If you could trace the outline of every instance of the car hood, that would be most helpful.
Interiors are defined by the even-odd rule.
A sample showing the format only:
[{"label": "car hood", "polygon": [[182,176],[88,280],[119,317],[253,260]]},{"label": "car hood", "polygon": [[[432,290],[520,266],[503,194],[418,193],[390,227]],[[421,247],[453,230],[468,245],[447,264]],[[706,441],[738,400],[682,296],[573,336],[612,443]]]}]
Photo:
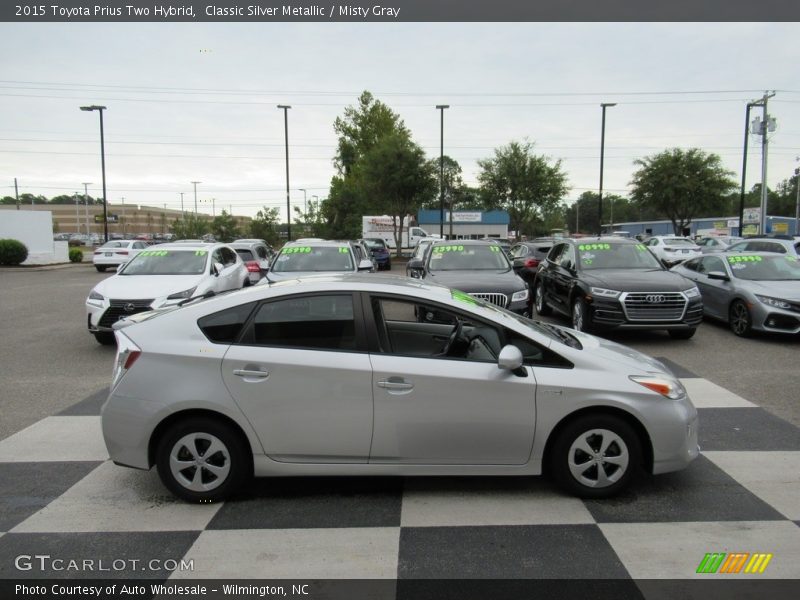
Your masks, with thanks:
[{"label": "car hood", "polygon": [[501,292],[510,294],[526,288],[526,283],[510,269],[506,271],[479,271],[461,270],[429,272],[426,277],[426,281],[467,292]]},{"label": "car hood", "polygon": [[678,273],[663,270],[627,269],[600,269],[591,271],[582,271],[581,278],[587,285],[627,292],[662,292],[683,291],[689,289],[694,284]]},{"label": "car hood", "polygon": [[152,299],[170,295],[198,286],[206,275],[133,275],[129,276],[115,275],[101,282],[95,287],[95,291],[107,298],[114,299]]},{"label": "car hood", "polygon": [[630,369],[632,374],[637,372],[662,373],[674,376],[669,368],[655,358],[623,345],[612,341],[589,334],[568,329],[568,333],[577,338],[583,347],[582,351],[590,354],[594,360],[606,360],[623,365]]},{"label": "car hood", "polygon": [[736,287],[745,289],[753,293],[792,301],[793,302],[800,302],[800,281],[755,281],[738,279],[734,279]]}]

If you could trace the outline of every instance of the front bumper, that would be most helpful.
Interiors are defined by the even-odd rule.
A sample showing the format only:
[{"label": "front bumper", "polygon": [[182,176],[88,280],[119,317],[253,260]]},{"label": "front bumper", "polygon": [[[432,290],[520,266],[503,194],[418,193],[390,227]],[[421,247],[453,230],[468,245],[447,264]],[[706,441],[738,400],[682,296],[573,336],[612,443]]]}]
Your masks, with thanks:
[{"label": "front bumper", "polygon": [[785,309],[769,306],[758,301],[754,306],[752,314],[752,326],[754,330],[770,333],[796,334],[800,333],[800,313]]},{"label": "front bumper", "polygon": [[702,299],[699,297],[688,300],[685,308],[679,319],[666,320],[658,319],[631,319],[626,313],[619,299],[611,299],[593,296],[589,305],[589,314],[593,325],[599,328],[608,329],[637,329],[642,330],[665,329],[683,330],[697,328],[703,320],[703,310]]},{"label": "front bumper", "polygon": [[689,398],[685,397],[675,401],[665,401],[660,404],[658,419],[651,421],[649,428],[653,449],[653,463],[652,474],[659,474],[681,470],[685,468],[699,455],[698,434],[699,421],[697,411]]},{"label": "front bumper", "polygon": [[85,305],[87,312],[87,327],[90,333],[105,332],[113,332],[112,326],[117,321],[131,315],[151,310],[156,307],[152,306],[159,303],[152,299],[122,300],[114,300],[106,298],[100,303],[95,301],[91,302],[87,301]]}]

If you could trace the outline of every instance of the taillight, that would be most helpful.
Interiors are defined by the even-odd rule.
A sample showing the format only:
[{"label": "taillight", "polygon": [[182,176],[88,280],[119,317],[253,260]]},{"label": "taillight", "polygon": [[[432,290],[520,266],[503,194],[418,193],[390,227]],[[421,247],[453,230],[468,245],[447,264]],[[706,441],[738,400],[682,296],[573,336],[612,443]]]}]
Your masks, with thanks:
[{"label": "taillight", "polygon": [[260,267],[257,261],[247,261],[245,264],[248,271],[249,272],[260,272]]},{"label": "taillight", "polygon": [[538,259],[530,258],[529,258],[525,260],[524,267],[527,268],[534,268],[538,266],[540,262]]},{"label": "taillight", "polygon": [[117,254],[123,255],[127,255],[130,253],[127,251],[117,251]]},{"label": "taillight", "polygon": [[127,371],[132,367],[142,353],[141,349],[137,346],[126,336],[122,332],[116,332],[117,346],[117,350],[111,386],[113,388]]}]

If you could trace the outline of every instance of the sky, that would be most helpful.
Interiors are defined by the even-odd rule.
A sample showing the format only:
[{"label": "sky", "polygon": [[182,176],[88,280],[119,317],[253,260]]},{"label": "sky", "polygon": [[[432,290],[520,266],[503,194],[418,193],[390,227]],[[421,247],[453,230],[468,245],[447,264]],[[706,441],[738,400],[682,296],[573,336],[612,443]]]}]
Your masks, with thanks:
[{"label": "sky", "polygon": [[[598,191],[600,166],[601,101],[618,103],[607,110],[604,192],[627,195],[636,160],[673,147],[696,147],[719,154],[736,181],[740,181],[746,103],[776,89],[768,110],[777,120],[777,130],[769,136],[769,187],[791,176],[800,156],[800,24],[794,23],[623,24],[619,23],[1,23],[0,37],[0,195],[13,195],[16,176],[20,191],[51,196],[80,192],[88,181],[90,195],[101,196],[99,114],[79,111],[81,104],[104,104],[108,201],[181,209],[181,191],[186,211],[195,208],[192,181],[196,181],[199,212],[224,209],[250,216],[263,206],[285,208],[284,114],[277,104],[291,105],[288,115],[291,202],[295,207],[310,199],[327,197],[336,145],[333,121],[367,89],[398,113],[430,158],[439,157],[440,117],[436,104],[450,104],[444,115],[444,152],[461,163],[465,182],[477,184],[478,159],[492,157],[494,149],[513,140],[534,142],[534,152],[562,162],[570,188],[564,201],[571,202],[586,190]],[[747,188],[761,181],[760,136],[750,136]]]}]

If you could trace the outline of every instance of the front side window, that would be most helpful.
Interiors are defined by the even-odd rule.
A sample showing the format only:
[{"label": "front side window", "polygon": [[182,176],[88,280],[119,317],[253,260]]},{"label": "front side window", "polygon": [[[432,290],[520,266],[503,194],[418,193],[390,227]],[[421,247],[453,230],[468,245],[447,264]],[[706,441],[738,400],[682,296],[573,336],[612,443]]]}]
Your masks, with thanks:
[{"label": "front side window", "polygon": [[707,274],[713,271],[727,273],[723,263],[722,259],[718,257],[707,257],[702,260],[701,268],[698,270],[702,273]]},{"label": "front side window", "polygon": [[259,308],[253,320],[252,331],[248,338],[248,342],[258,345],[289,348],[325,350],[356,350],[355,320],[352,295],[315,295],[313,296],[296,297],[265,303]]}]

